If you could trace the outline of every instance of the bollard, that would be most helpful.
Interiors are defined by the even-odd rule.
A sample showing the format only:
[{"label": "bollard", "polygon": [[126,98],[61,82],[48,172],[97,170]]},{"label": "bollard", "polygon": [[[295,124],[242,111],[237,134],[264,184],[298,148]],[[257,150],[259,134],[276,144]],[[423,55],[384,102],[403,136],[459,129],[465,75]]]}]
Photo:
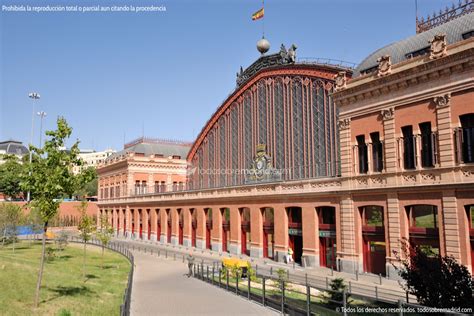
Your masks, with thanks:
[{"label": "bollard", "polygon": [[375,295],[377,301],[378,299],[378,288],[379,287],[375,286]]},{"label": "bollard", "polygon": [[308,285],[308,276],[306,272],[305,275],[305,284]]},{"label": "bollard", "polygon": [[383,275],[379,274],[379,282],[381,286],[382,284],[382,276]]},{"label": "bollard", "polygon": [[226,290],[230,289],[229,288],[229,271],[230,270],[226,269]]},{"label": "bollard", "polygon": [[281,314],[284,314],[284,310],[285,294],[285,288],[284,281],[282,281],[281,284],[281,294],[282,292],[281,297]]},{"label": "bollard", "polygon": [[219,289],[221,286],[221,272],[220,268],[218,268],[218,272],[219,276],[218,278],[219,282]]},{"label": "bollard", "polygon": [[351,281],[349,281],[349,291],[347,292],[351,293]]},{"label": "bollard", "polygon": [[331,276],[335,275],[334,274],[334,270],[332,266],[331,267]]},{"label": "bollard", "polygon": [[326,289],[330,288],[329,287],[329,284],[328,277],[326,277]]},{"label": "bollard", "polygon": [[265,280],[266,281],[264,276],[262,276],[262,293],[263,291],[262,300],[262,305],[265,306],[265,282],[266,284]]},{"label": "bollard", "polygon": [[347,298],[346,291],[345,289],[343,292],[343,315],[346,316],[347,314],[347,308],[346,310],[347,304],[346,306],[347,302]]},{"label": "bollard", "polygon": [[358,281],[359,277],[358,269],[354,272],[356,272],[356,281]]},{"label": "bollard", "polygon": [[209,266],[206,266],[206,274],[207,282],[209,282]]},{"label": "bollard", "polygon": [[236,293],[238,296],[238,286],[239,278],[238,273],[236,273]]},{"label": "bollard", "polygon": [[215,268],[213,265],[212,270],[212,283],[214,286],[214,282],[215,276],[214,278],[215,272]]},{"label": "bollard", "polygon": [[402,316],[403,316],[403,307],[402,300],[400,300],[398,301],[399,315]]},{"label": "bollard", "polygon": [[248,300],[250,300],[251,283],[251,280],[249,275],[247,276],[248,282]]},{"label": "bollard", "polygon": [[307,305],[306,303],[307,307],[306,305],[307,312],[307,316],[310,316],[311,314],[310,302],[311,296],[310,298],[311,292],[310,293],[310,288],[307,284],[306,289],[307,293],[306,293],[307,295],[307,299],[306,301]]},{"label": "bollard", "polygon": [[406,302],[409,303],[409,294],[407,290],[406,293]]},{"label": "bollard", "polygon": [[185,258],[183,253],[182,260],[183,264],[185,262]]},{"label": "bollard", "polygon": [[270,267],[270,275],[273,275],[273,267]]},{"label": "bollard", "polygon": [[295,269],[295,261],[293,261],[293,269]]}]

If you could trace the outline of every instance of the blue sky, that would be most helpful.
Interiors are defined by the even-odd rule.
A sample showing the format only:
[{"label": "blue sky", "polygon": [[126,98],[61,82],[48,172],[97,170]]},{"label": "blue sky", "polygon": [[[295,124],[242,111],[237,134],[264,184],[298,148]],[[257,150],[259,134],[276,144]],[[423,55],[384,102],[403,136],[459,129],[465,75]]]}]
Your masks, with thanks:
[{"label": "blue sky", "polygon": [[[153,137],[178,139],[192,141],[215,110],[235,87],[235,74],[241,65],[245,68],[260,56],[254,46],[261,35],[261,21],[251,21],[251,15],[261,7],[261,0],[173,0],[167,1],[123,0],[58,0],[38,1],[0,0],[1,5],[21,4],[40,5],[165,5],[166,13],[24,13],[0,12],[0,140],[12,138],[29,143],[31,126],[32,104],[28,97],[28,92],[37,91],[42,95],[36,109],[48,112],[43,129],[54,129],[56,116],[63,115],[74,128],[73,139],[80,139],[82,148],[104,149],[110,147],[118,150],[122,148],[124,139],[128,141],[142,135]],[[377,48],[415,34],[415,0],[266,0],[265,5],[265,21],[266,37],[272,44],[271,51],[278,51],[280,44],[298,44],[297,57],[322,57],[345,60],[357,63]],[[452,0],[418,0],[419,15],[424,16],[452,4]],[[39,119],[35,117],[35,144],[39,143]]]}]

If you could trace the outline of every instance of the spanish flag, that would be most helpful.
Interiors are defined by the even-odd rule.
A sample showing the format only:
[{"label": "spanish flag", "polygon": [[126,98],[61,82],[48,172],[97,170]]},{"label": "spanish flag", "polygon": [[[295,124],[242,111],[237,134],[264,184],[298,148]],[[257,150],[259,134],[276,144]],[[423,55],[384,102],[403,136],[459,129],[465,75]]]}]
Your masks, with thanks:
[{"label": "spanish flag", "polygon": [[262,8],[256,12],[252,15],[252,20],[256,20],[260,19],[264,17],[264,8]]}]

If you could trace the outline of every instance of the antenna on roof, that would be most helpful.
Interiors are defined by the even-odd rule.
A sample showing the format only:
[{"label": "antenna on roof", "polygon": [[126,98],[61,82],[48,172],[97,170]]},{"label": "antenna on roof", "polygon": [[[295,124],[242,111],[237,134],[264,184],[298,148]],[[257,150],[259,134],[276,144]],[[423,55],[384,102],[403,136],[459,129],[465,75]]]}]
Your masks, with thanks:
[{"label": "antenna on roof", "polygon": [[415,8],[416,24],[416,33],[418,30],[418,7],[417,0],[415,0]]}]

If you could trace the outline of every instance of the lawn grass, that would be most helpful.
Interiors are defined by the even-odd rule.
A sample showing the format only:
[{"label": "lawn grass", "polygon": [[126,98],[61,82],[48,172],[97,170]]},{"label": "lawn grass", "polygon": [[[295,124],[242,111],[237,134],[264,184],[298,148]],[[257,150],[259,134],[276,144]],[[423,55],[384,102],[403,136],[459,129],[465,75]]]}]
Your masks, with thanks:
[{"label": "lawn grass", "polygon": [[[130,268],[130,262],[121,255],[111,251],[105,251],[104,258],[104,269],[101,268],[101,249],[94,246],[87,246],[86,280],[82,278],[83,249],[81,245],[70,243],[64,251],[56,251],[55,259],[45,263],[39,308],[34,309],[33,303],[41,253],[41,245],[38,241],[33,243],[23,242],[16,245],[15,253],[10,246],[0,247],[0,315],[60,315],[62,311],[67,310],[72,315],[119,315]],[[53,243],[46,246],[55,247]]]}]

